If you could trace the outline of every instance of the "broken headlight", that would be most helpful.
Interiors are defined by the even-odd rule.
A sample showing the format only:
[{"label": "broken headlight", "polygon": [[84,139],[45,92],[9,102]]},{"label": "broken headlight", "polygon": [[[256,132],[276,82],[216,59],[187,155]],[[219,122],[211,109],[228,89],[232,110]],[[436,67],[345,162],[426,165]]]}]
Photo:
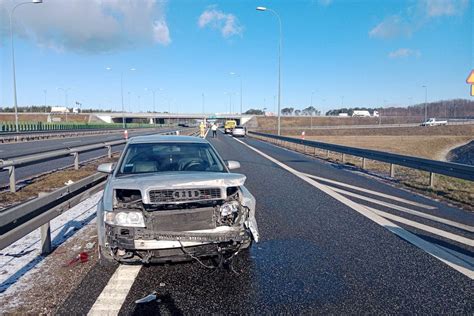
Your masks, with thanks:
[{"label": "broken headlight", "polygon": [[141,212],[127,211],[122,211],[118,212],[105,212],[104,217],[105,215],[105,222],[108,224],[117,226],[138,227],[145,227],[143,215]]},{"label": "broken headlight", "polygon": [[239,202],[235,201],[231,201],[223,204],[220,208],[220,212],[222,217],[227,217],[227,216],[235,214],[239,212],[240,206]]}]

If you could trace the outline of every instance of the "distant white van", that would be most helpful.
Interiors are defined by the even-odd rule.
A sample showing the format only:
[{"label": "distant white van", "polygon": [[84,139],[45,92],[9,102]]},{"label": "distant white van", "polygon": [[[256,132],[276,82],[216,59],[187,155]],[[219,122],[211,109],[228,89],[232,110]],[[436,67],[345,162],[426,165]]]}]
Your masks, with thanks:
[{"label": "distant white van", "polygon": [[352,116],[353,117],[370,117],[371,115],[369,111],[363,110],[354,110]]}]

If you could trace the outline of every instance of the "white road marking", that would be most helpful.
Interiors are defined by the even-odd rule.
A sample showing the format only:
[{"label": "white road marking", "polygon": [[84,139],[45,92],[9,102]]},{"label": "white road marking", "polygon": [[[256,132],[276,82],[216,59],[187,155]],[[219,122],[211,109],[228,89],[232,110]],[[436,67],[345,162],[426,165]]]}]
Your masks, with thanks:
[{"label": "white road marking", "polygon": [[325,178],[319,177],[311,174],[303,173],[305,175],[309,177],[314,179],[319,180],[340,186],[358,191],[367,193],[396,201],[415,206],[427,209],[436,209],[436,207],[423,204],[408,200],[379,192],[366,189],[343,183]]},{"label": "white road marking", "polygon": [[474,240],[461,236],[448,232],[423,224],[391,214],[371,207],[366,207],[371,211],[385,218],[390,219],[408,226],[414,227],[421,230],[426,231],[431,233],[472,247],[474,246]]},{"label": "white road marking", "polygon": [[131,288],[142,266],[140,265],[120,265],[114,273],[106,286],[103,290],[90,310],[88,315],[118,315],[119,312]]},{"label": "white road marking", "polygon": [[358,199],[364,200],[372,203],[384,206],[403,212],[420,217],[424,218],[458,228],[471,232],[474,232],[474,227],[443,218],[421,212],[400,206],[390,203],[378,200],[361,195],[351,192],[340,189],[339,188],[331,187],[331,189],[335,191],[344,195],[354,197]]},{"label": "white road marking", "polygon": [[289,172],[335,199],[345,205],[351,208],[362,215],[407,241],[446,264],[457,271],[474,280],[474,271],[471,267],[466,267],[465,261],[429,242],[413,234],[394,223],[372,212],[362,205],[355,202],[334,191],[329,187],[318,182],[306,176],[294,169],[272,157],[236,138],[235,140]]},{"label": "white road marking", "polygon": [[77,140],[73,141],[63,142],[63,144],[70,144],[75,143],[82,142],[82,140]]}]

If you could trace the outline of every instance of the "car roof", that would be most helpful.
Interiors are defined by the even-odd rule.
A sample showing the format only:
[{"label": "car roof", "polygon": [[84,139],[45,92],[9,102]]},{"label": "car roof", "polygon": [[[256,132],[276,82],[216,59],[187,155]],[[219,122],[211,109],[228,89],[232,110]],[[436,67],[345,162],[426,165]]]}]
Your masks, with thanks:
[{"label": "car roof", "polygon": [[138,136],[130,138],[128,142],[129,144],[144,143],[159,143],[163,142],[170,143],[168,142],[178,143],[176,142],[183,143],[208,143],[208,141],[199,137],[189,136],[166,135],[162,135],[154,134],[155,135]]}]

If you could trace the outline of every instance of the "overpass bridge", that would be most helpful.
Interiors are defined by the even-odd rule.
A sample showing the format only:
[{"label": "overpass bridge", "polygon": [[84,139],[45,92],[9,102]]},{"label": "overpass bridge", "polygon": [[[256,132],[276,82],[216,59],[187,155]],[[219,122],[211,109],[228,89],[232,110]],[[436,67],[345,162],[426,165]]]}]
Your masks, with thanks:
[{"label": "overpass bridge", "polygon": [[233,113],[152,113],[148,112],[144,113],[116,112],[111,113],[90,113],[98,119],[106,123],[122,123],[124,119],[126,123],[136,123],[165,124],[186,123],[190,123],[202,120],[202,119],[224,121],[230,119],[236,120],[238,124],[244,124],[250,120],[254,115],[239,114]]}]

